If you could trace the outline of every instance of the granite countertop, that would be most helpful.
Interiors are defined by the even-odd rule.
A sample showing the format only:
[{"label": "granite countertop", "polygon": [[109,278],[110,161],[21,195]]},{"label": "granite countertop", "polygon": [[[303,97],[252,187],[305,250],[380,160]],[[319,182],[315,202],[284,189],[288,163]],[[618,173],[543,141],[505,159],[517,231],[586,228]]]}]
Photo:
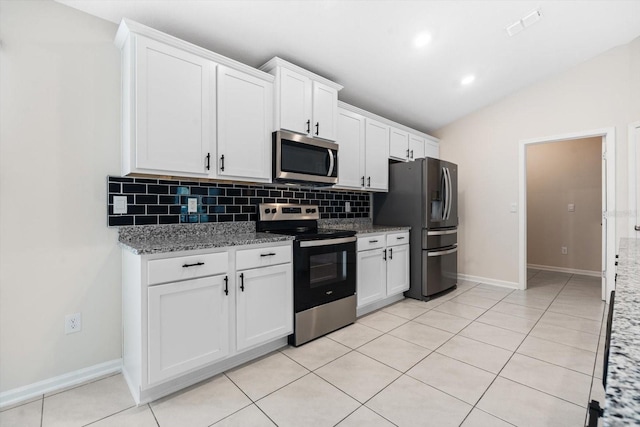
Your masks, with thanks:
[{"label": "granite countertop", "polygon": [[356,235],[361,235],[397,231],[408,231],[412,228],[408,226],[396,226],[374,225],[369,218],[365,218],[361,219],[341,219],[319,220],[319,226],[325,228],[351,230],[356,231]]},{"label": "granite countertop", "polygon": [[603,420],[603,426],[624,426],[640,424],[640,393],[638,385],[640,384],[640,239],[624,238],[620,241],[616,289],[613,310],[613,316],[606,390],[606,397]]},{"label": "granite countertop", "polygon": [[255,222],[240,222],[236,223],[198,224],[161,225],[130,227],[120,227],[119,232],[119,245],[135,254],[142,255],[234,246],[277,242],[293,240],[291,236],[255,232]]}]

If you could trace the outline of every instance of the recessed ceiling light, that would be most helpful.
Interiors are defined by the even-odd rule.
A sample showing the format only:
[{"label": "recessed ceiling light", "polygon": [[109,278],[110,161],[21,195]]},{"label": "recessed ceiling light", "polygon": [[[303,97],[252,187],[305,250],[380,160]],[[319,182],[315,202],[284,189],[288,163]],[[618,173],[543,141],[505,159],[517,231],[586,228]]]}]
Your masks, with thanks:
[{"label": "recessed ceiling light", "polygon": [[475,76],[473,75],[469,75],[465,77],[461,80],[461,85],[467,85],[471,83],[475,80]]},{"label": "recessed ceiling light", "polygon": [[415,37],[414,42],[415,47],[420,48],[426,46],[431,40],[431,36],[428,32],[424,32],[419,34]]}]

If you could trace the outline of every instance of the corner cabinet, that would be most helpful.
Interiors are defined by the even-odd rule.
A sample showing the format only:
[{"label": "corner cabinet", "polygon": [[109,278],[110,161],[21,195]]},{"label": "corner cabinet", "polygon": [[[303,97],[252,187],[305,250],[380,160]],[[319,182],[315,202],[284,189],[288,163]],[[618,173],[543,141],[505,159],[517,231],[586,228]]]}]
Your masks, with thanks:
[{"label": "corner cabinet", "polygon": [[337,139],[338,101],[338,91],[342,89],[342,86],[277,57],[273,58],[259,69],[275,76],[275,94],[274,121],[273,130],[286,130],[308,136],[333,141]]},{"label": "corner cabinet", "polygon": [[[132,21],[122,20],[115,41],[122,53],[122,114],[122,174],[149,174],[259,182],[271,182],[271,136],[273,100],[273,76]],[[220,159],[225,156],[224,169]]]},{"label": "corner cabinet", "polygon": [[290,241],[276,243],[139,256],[123,249],[123,373],[136,403],[144,403],[161,397],[286,345],[286,337],[293,332],[292,245]]}]

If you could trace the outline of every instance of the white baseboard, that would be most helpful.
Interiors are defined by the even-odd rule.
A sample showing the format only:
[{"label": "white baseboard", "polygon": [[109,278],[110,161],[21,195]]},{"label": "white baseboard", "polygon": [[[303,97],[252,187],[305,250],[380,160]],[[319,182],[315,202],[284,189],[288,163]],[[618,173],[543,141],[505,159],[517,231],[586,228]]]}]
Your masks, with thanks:
[{"label": "white baseboard", "polygon": [[109,374],[122,371],[122,359],[116,359],[110,361],[95,365],[31,384],[0,393],[0,408],[11,405],[48,393],[88,381]]},{"label": "white baseboard", "polygon": [[596,277],[601,277],[603,272],[598,271],[582,270],[578,269],[550,266],[531,264],[527,264],[527,268],[547,271],[568,273],[573,274],[589,276]]},{"label": "white baseboard", "polygon": [[360,317],[398,301],[404,299],[403,293],[398,293],[400,294],[393,295],[382,300],[375,302],[363,307],[357,308],[357,317]]},{"label": "white baseboard", "polygon": [[519,289],[519,286],[517,282],[513,282],[483,277],[464,274],[458,273],[458,279],[474,282],[502,287],[513,289]]}]

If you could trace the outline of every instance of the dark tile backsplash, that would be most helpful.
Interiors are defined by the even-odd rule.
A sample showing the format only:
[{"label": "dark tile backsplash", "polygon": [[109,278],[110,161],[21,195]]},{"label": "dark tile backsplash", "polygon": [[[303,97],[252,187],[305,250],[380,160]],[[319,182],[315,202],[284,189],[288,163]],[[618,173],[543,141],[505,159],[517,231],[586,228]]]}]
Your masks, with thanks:
[{"label": "dark tile backsplash", "polygon": [[[244,221],[257,221],[256,207],[257,203],[286,203],[319,205],[322,219],[347,218],[368,218],[370,213],[370,193],[364,192],[344,191],[275,185],[261,185],[203,182],[108,176],[108,226],[115,226]],[[113,214],[113,196],[127,196],[127,214]],[[188,198],[196,198],[198,202],[198,213],[189,214],[187,208]],[[345,213],[345,201],[350,201],[351,213]]]}]

